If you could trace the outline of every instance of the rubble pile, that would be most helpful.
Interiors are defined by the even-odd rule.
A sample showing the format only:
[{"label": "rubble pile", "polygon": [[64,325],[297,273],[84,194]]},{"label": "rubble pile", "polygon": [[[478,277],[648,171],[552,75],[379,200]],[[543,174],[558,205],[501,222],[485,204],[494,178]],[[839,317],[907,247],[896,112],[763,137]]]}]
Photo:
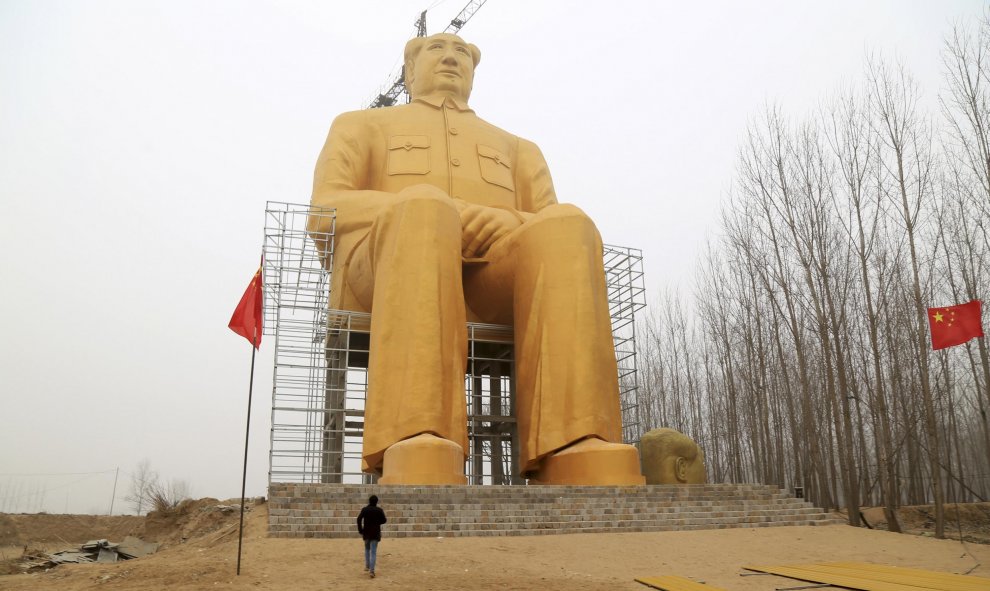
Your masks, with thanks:
[{"label": "rubble pile", "polygon": [[109,563],[141,557],[156,552],[159,547],[159,543],[147,542],[132,536],[128,536],[118,543],[112,543],[105,539],[88,541],[74,549],[69,549],[51,553],[26,549],[18,561],[19,568],[25,572],[46,571],[61,564],[72,563]]}]

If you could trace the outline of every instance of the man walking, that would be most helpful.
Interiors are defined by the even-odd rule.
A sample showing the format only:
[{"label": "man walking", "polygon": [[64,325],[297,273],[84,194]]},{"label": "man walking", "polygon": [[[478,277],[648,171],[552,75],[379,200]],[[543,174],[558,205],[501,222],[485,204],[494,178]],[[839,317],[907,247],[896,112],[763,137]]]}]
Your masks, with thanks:
[{"label": "man walking", "polygon": [[379,498],[372,494],[369,498],[369,504],[362,509],[357,518],[358,531],[362,536],[365,548],[365,570],[370,572],[370,577],[375,578],[375,567],[377,552],[377,546],[381,539],[381,525],[388,521],[383,510],[377,506]]}]

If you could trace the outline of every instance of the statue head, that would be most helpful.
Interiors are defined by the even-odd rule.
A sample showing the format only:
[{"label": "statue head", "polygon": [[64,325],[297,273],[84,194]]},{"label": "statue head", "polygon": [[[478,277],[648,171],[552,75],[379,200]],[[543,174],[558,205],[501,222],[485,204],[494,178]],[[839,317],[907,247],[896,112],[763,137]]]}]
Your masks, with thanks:
[{"label": "statue head", "polygon": [[472,44],[468,44],[458,36],[450,34],[438,34],[428,37],[416,37],[407,42],[404,53],[404,74],[406,87],[413,99],[434,94],[443,94],[466,102],[472,89],[474,69],[480,61],[480,50]]},{"label": "statue head", "polygon": [[662,428],[648,431],[641,439],[640,444],[643,471],[648,484],[701,484],[706,482],[706,476],[703,453],[697,443],[689,437],[673,429]]}]

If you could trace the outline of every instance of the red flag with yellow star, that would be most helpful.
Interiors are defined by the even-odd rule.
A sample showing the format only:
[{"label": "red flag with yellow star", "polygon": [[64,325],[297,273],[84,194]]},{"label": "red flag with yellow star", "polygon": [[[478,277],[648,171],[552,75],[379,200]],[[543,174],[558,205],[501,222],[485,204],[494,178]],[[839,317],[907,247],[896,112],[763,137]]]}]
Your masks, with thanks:
[{"label": "red flag with yellow star", "polygon": [[249,341],[256,349],[260,347],[263,328],[263,291],[262,268],[259,267],[237,306],[230,320],[229,328]]},{"label": "red flag with yellow star", "polygon": [[928,308],[928,316],[933,351],[965,343],[973,338],[984,336],[981,321],[981,300],[974,300],[967,303],[953,306],[934,308]]}]

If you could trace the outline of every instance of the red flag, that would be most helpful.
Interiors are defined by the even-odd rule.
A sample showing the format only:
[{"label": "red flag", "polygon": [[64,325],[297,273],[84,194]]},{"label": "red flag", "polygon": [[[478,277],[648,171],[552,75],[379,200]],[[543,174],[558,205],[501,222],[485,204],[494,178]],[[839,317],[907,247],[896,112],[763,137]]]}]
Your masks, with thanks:
[{"label": "red flag", "polygon": [[230,320],[229,328],[252,343],[255,348],[260,348],[263,328],[263,289],[262,268],[259,267],[237,306]]},{"label": "red flag", "polygon": [[936,308],[928,308],[928,316],[933,351],[965,343],[973,338],[984,336],[981,321],[981,300],[974,300],[965,304]]}]

